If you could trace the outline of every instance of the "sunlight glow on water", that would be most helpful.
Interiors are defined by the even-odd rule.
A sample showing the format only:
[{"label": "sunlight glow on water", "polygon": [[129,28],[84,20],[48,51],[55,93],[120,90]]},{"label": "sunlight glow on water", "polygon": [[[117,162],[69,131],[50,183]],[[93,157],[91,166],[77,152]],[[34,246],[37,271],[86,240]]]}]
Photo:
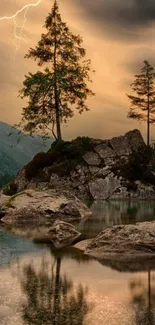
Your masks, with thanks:
[{"label": "sunlight glow on water", "polygon": [[[85,255],[76,248],[68,248],[58,251],[54,250],[50,244],[36,244],[33,240],[14,235],[7,232],[0,231],[0,325],[102,325],[151,325],[155,324],[155,271],[151,270],[144,272],[130,273],[127,269],[122,272],[116,270],[115,265],[108,267],[90,257]],[[91,237],[102,229],[117,223],[127,223],[151,219],[155,219],[155,206],[153,203],[146,206],[135,203],[132,206],[124,202],[117,202],[110,204],[106,202],[93,207],[93,215],[84,225],[83,220],[80,225],[85,237]],[[35,240],[36,228],[34,232],[29,232]],[[21,234],[24,236],[23,228]],[[17,233],[20,234],[20,228]]]},{"label": "sunlight glow on water", "polygon": [[[1,278],[0,287],[0,317],[2,325],[40,324],[73,325],[98,325],[102,324],[107,325],[136,325],[138,324],[145,325],[149,324],[147,315],[148,309],[148,280],[147,273],[119,273],[101,265],[92,259],[83,259],[82,255],[77,259],[77,253],[67,251],[67,256],[63,253],[56,254],[49,250],[46,252],[41,252],[37,254],[27,254],[13,261],[10,265],[0,268],[0,274]],[[155,272],[151,273],[151,303],[150,312],[154,311],[155,299]],[[137,317],[139,317],[140,324],[138,322]]]}]

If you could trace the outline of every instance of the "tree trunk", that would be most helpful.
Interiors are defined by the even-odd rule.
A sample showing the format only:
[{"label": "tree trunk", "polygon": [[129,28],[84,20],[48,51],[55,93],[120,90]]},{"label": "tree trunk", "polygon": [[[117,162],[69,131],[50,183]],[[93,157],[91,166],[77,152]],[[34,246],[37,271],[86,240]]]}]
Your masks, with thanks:
[{"label": "tree trunk", "polygon": [[147,144],[149,147],[150,143],[150,82],[149,75],[147,72],[148,82],[148,87],[147,102],[147,106],[148,104],[147,111]]},{"label": "tree trunk", "polygon": [[[56,122],[57,138],[58,140],[62,140],[61,130],[60,119],[60,109],[58,93],[57,80],[57,45],[56,30],[55,33],[55,38],[54,55],[54,90],[55,106],[55,110]],[[55,24],[55,30],[56,28],[56,22]]]},{"label": "tree trunk", "polygon": [[152,311],[151,298],[151,271],[149,268],[148,273],[148,317],[149,323],[147,324],[152,325],[154,324],[154,316]]},{"label": "tree trunk", "polygon": [[55,93],[55,103],[56,117],[56,124],[57,134],[57,138],[58,140],[62,140],[61,130],[60,121],[59,106],[59,104],[57,98],[57,90]]},{"label": "tree trunk", "polygon": [[151,272],[149,268],[148,273],[148,307],[150,313],[151,305]]},{"label": "tree trunk", "polygon": [[56,262],[56,268],[55,281],[54,298],[54,309],[53,307],[54,314],[53,325],[59,325],[60,309],[60,276],[61,262],[61,258],[59,257],[57,257]]},{"label": "tree trunk", "polygon": [[147,121],[147,144],[149,147],[150,143],[150,117],[149,106],[148,104],[148,108]]}]

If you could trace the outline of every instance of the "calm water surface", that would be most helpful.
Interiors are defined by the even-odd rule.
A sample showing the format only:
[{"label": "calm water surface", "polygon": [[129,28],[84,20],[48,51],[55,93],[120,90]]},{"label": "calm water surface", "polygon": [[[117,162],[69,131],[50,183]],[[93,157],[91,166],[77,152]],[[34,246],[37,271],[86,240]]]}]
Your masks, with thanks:
[{"label": "calm water surface", "polygon": [[[3,228],[0,230],[0,325],[99,325],[151,325],[155,324],[155,271],[147,267],[144,262],[138,272],[130,272],[131,266],[112,265],[112,267],[107,267],[100,262],[84,255],[81,251],[74,248],[69,248],[58,251],[54,250],[49,244],[36,244],[34,239],[27,239],[23,237],[13,235]],[[93,216],[85,222],[81,222],[78,226],[82,232],[84,238],[89,238],[93,237],[101,230],[109,226],[122,223],[134,223],[138,221],[155,220],[155,204],[152,202],[131,203],[123,202],[101,202],[92,206]],[[117,271],[122,268],[123,272]]]}]

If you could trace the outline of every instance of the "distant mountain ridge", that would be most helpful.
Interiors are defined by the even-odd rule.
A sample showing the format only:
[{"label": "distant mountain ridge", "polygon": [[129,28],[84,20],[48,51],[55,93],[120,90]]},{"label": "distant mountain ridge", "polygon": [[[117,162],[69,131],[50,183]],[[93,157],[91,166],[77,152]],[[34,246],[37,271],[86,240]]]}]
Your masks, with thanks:
[{"label": "distant mountain ridge", "polygon": [[39,152],[43,151],[47,151],[50,147],[53,140],[52,138],[43,141],[42,137],[37,135],[32,137],[23,133],[19,134],[18,130],[14,129],[11,125],[0,121],[0,176],[10,175],[14,176],[18,171],[20,169],[32,159],[34,155],[35,155]]}]

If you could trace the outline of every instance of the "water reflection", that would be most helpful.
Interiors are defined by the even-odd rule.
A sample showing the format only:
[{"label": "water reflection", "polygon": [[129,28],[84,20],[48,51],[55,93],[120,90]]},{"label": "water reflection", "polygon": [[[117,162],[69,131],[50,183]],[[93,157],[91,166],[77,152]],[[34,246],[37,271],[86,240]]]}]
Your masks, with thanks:
[{"label": "water reflection", "polygon": [[87,219],[88,220],[80,222],[79,228],[82,233],[84,238],[92,238],[96,236],[100,231],[108,227],[119,224],[132,224],[137,222],[150,221],[155,220],[155,201],[138,201],[133,201],[96,201],[92,203],[91,208],[92,212],[92,216]]},{"label": "water reflection", "polygon": [[[81,239],[94,238],[102,230],[117,224],[132,224],[137,222],[150,221],[155,220],[155,202],[151,201],[96,201],[91,205],[92,215],[88,219],[84,219],[79,223],[75,223],[75,225],[79,230],[83,234]],[[44,226],[36,227],[33,225],[22,227],[18,226],[12,226],[12,227],[5,225],[3,230],[10,231],[15,235],[33,239],[39,243],[45,243],[50,242],[47,235],[49,228]]]},{"label": "water reflection", "polygon": [[149,256],[151,257],[144,256],[146,257],[141,256],[134,258],[134,256],[129,258],[130,257],[127,257],[126,260],[124,256],[120,256],[119,258],[118,256],[115,258],[109,258],[101,259],[97,259],[101,265],[109,267],[114,270],[121,272],[142,272],[151,270],[155,270],[155,257]]},{"label": "water reflection", "polygon": [[[85,255],[80,251],[72,247],[63,249],[59,251],[54,249],[50,244],[42,245],[35,244],[44,241],[44,235],[46,235],[47,229],[19,229],[13,228],[12,230],[17,236],[13,236],[8,233],[0,232],[0,274],[1,278],[0,285],[0,317],[2,325],[98,325],[102,324],[107,325],[151,325],[155,324],[155,271],[155,260],[151,258],[147,259],[128,261],[111,260],[97,261]],[[79,226],[85,238],[95,237],[101,230],[114,224],[131,223],[155,219],[155,203],[151,202],[118,202],[94,202],[92,207],[93,215],[86,221],[82,221]],[[32,240],[23,239],[22,236],[33,238]],[[15,260],[18,256],[18,262]]]},{"label": "water reflection", "polygon": [[138,325],[154,325],[155,323],[155,284],[154,279],[155,278],[151,279],[151,272],[149,269],[148,274],[148,280],[146,283],[143,279],[143,281],[140,279],[135,279],[131,281],[129,286],[131,291],[132,297],[132,303],[134,307],[135,311],[135,324]]},{"label": "water reflection", "polygon": [[26,296],[26,301],[23,305],[22,312],[22,316],[25,324],[34,325],[44,325],[42,324],[51,325],[82,325],[84,321],[86,315],[90,309],[90,307],[87,302],[86,296],[87,296],[88,289],[81,284],[78,284],[75,292],[75,287],[71,279],[66,276],[61,274],[61,267],[62,259],[60,256],[55,258],[55,261],[51,265],[51,271],[49,275],[47,264],[46,266],[43,259],[41,268],[38,273],[35,268],[30,264],[24,267],[23,273],[23,277],[21,283],[22,288],[23,292]]},{"label": "water reflection", "polygon": [[126,272],[119,272],[99,263],[95,260],[86,256],[74,249],[68,249],[57,251],[53,251],[53,247],[47,246],[46,251],[42,249],[39,253],[28,254],[18,257],[18,261],[11,262],[10,265],[0,268],[0,274],[1,278],[0,287],[0,313],[1,325],[96,325],[152,325],[155,320],[154,316],[155,296],[155,272],[131,273],[130,268],[126,268]]},{"label": "water reflection", "polygon": [[[155,325],[155,272],[152,270],[155,270],[155,258],[142,258],[138,260],[133,259],[127,260],[122,259],[118,260],[99,260],[100,264],[104,266],[107,266],[124,274],[129,272],[133,272],[132,279],[129,280],[129,287],[131,295],[131,303],[135,314],[134,321],[134,325]],[[144,273],[141,272],[148,270]],[[134,273],[136,272],[140,272],[142,273]]]}]

